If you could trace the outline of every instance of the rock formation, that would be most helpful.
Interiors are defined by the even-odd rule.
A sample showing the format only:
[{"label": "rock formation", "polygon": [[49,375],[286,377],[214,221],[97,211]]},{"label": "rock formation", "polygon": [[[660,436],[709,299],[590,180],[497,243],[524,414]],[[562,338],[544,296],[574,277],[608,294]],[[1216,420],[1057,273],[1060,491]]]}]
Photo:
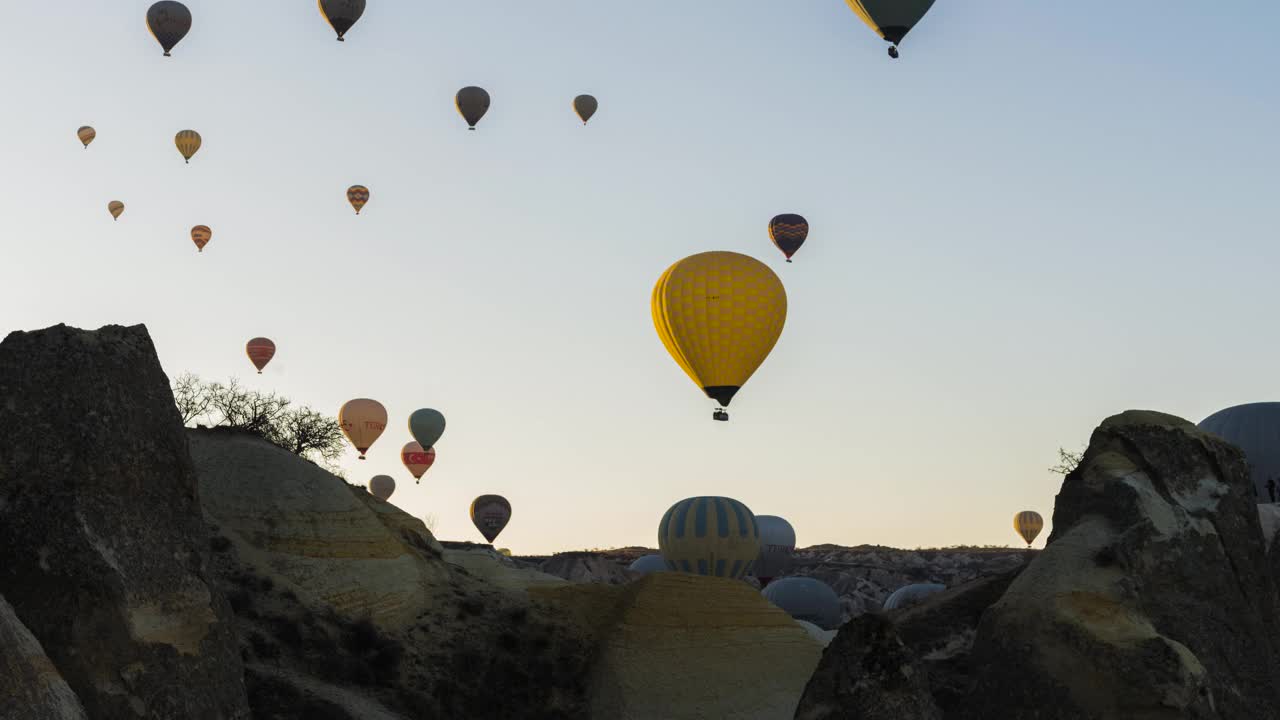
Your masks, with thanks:
[{"label": "rock formation", "polygon": [[108,327],[92,333],[59,326],[42,331],[10,334],[0,346],[0,544],[6,559],[0,566],[0,590],[92,718],[182,718],[218,720],[249,717],[242,667],[226,604],[211,588],[206,566],[207,539],[186,439],[168,385],[144,327]]},{"label": "rock formation", "polygon": [[85,720],[87,716],[78,699],[46,655],[39,642],[19,620],[6,600],[0,596],[0,720]]}]

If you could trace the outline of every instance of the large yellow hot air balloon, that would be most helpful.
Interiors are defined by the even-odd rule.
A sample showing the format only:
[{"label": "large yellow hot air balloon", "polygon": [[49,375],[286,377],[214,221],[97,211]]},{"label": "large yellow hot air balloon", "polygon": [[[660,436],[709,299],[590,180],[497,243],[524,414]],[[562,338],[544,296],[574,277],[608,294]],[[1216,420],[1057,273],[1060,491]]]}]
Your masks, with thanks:
[{"label": "large yellow hot air balloon", "polygon": [[895,59],[899,55],[897,47],[908,32],[918,23],[934,4],[934,0],[845,0],[850,8],[874,31],[892,45],[889,50],[889,55]]},{"label": "large yellow hot air balloon", "polygon": [[1038,513],[1034,511],[1023,511],[1016,514],[1014,518],[1014,529],[1024,540],[1027,544],[1029,548],[1045,525],[1042,516]]},{"label": "large yellow hot air balloon", "polygon": [[338,414],[338,422],[343,432],[360,454],[359,459],[365,459],[365,453],[384,431],[387,423],[387,413],[385,407],[379,402],[369,399],[354,399],[344,404]]},{"label": "large yellow hot air balloon", "polygon": [[187,163],[201,147],[202,143],[202,139],[198,132],[191,130],[182,130],[175,135],[175,144]]},{"label": "large yellow hot air balloon", "polygon": [[114,220],[118,220],[118,217],[123,213],[125,206],[123,202],[113,200],[108,203],[108,209]]},{"label": "large yellow hot air balloon", "polygon": [[90,126],[82,126],[77,131],[77,137],[82,142],[85,149],[87,149],[88,145],[96,138],[96,130]]},{"label": "large yellow hot air balloon", "polygon": [[730,497],[690,497],[673,505],[661,519],[658,534],[659,545],[662,556],[671,570],[711,576],[739,579],[751,570],[761,550],[760,532],[754,515],[746,505]]},{"label": "large yellow hot air balloon", "polygon": [[745,255],[724,251],[712,251],[691,256],[674,264],[663,273],[654,288],[651,300],[652,315],[657,333],[674,360],[703,391],[722,406],[712,416],[718,420],[728,420],[728,414],[723,409],[762,363],[777,342],[785,323],[787,304],[785,289],[776,274],[763,263]]}]

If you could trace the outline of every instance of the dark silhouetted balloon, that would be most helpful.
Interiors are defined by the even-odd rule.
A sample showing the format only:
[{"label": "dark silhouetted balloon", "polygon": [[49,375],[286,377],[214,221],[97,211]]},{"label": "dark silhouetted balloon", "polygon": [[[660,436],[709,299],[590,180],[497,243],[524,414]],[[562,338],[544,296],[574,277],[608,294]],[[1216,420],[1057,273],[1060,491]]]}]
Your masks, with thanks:
[{"label": "dark silhouetted balloon", "polygon": [[761,551],[754,567],[754,573],[763,586],[767,586],[773,578],[783,574],[789,568],[796,544],[795,530],[788,521],[780,517],[768,515],[757,515],[756,519],[761,535]]},{"label": "dark silhouetted balloon", "polygon": [[366,0],[318,0],[319,9],[322,15],[336,32],[338,41],[345,41],[345,35],[355,23],[359,20],[366,8]]},{"label": "dark silhouetted balloon", "polygon": [[469,125],[469,130],[474,130],[478,122],[482,119],[489,109],[491,101],[488,92],[481,87],[469,86],[458,91],[455,100],[456,107]]},{"label": "dark silhouetted balloon", "polygon": [[765,598],[798,620],[802,620],[812,623],[825,630],[835,629],[841,624],[842,615],[839,597],[831,587],[817,579],[809,577],[787,577],[778,579],[768,585],[762,592]]},{"label": "dark silhouetted balloon", "polygon": [[585,125],[598,110],[598,101],[591,95],[584,94],[576,97],[573,102],[573,106],[576,113]]},{"label": "dark silhouetted balloon", "polygon": [[173,0],[162,0],[153,4],[148,10],[146,16],[146,23],[150,32],[164,50],[164,56],[170,56],[170,52],[187,34],[190,30],[192,25],[192,17],[188,8],[181,3]]},{"label": "dark silhouetted balloon", "polygon": [[499,535],[509,522],[512,515],[512,509],[510,504],[504,497],[497,495],[483,495],[476,498],[471,505],[470,514],[473,523],[490,544]]},{"label": "dark silhouetted balloon", "polygon": [[918,604],[928,597],[946,590],[946,585],[931,583],[912,584],[902,587],[890,594],[883,604],[883,610],[888,611],[908,608]]}]

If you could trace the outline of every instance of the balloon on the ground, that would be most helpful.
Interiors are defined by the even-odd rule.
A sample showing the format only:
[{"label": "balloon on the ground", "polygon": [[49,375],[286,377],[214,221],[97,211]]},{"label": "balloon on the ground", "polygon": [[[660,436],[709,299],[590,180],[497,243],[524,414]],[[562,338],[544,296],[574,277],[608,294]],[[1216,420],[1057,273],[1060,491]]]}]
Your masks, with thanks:
[{"label": "balloon on the ground", "polygon": [[188,8],[181,3],[173,0],[162,0],[153,4],[148,10],[146,16],[147,27],[164,51],[164,56],[170,56],[170,52],[188,33],[192,24],[192,17]]},{"label": "balloon on the ground", "polygon": [[438,442],[445,429],[445,419],[442,413],[434,409],[428,408],[416,410],[409,416],[408,425],[410,433],[422,447],[430,449]]},{"label": "balloon on the ground", "polygon": [[481,495],[474,500],[470,508],[470,515],[473,523],[490,544],[498,536],[507,525],[512,515],[511,505],[505,498],[499,495]]},{"label": "balloon on the ground", "polygon": [[1244,452],[1249,465],[1257,503],[1270,503],[1280,501],[1280,425],[1280,402],[1259,402],[1230,407],[1219,411],[1206,418],[1198,424],[1200,429],[1212,433],[1237,446]]},{"label": "balloon on the ground", "polygon": [[87,149],[88,145],[96,138],[96,131],[93,127],[87,126],[82,126],[77,131],[77,137],[82,142],[84,147]]},{"label": "balloon on the ground", "polygon": [[435,448],[425,449],[416,441],[410,441],[403,446],[401,453],[402,462],[416,480],[420,480],[423,475],[434,463],[436,456]]},{"label": "balloon on the ground", "polygon": [[1040,514],[1034,511],[1023,511],[1015,514],[1013,526],[1016,531],[1025,541],[1029,548],[1043,528],[1044,522]]},{"label": "balloon on the ground", "polygon": [[[754,258],[733,252],[715,251],[697,254],[676,262],[662,274],[652,292],[651,311],[657,334],[674,360],[706,395],[725,407],[763,362],[780,337],[787,314],[787,301],[785,289],[775,273],[767,266]],[[718,420],[728,420],[727,412],[719,408],[712,416]]]},{"label": "balloon on the ground", "polygon": [[369,486],[370,493],[379,499],[385,501],[394,493],[395,487],[395,481],[390,475],[377,475],[370,479]]},{"label": "balloon on the ground", "polygon": [[355,23],[359,20],[366,8],[366,0],[318,0],[320,12],[336,33],[338,41],[345,41],[345,35]]},{"label": "balloon on the ground", "polygon": [[189,163],[189,161],[200,148],[202,144],[202,139],[199,133],[189,129],[178,132],[175,137],[175,145],[183,157],[185,162]]},{"label": "balloon on the ground", "polygon": [[455,104],[457,109],[469,126],[469,130],[474,130],[477,124],[487,112],[490,106],[490,96],[483,88],[472,86],[467,86],[458,91],[455,98]]},{"label": "balloon on the ground", "polygon": [[740,579],[750,571],[760,551],[760,533],[754,515],[746,505],[732,498],[709,496],[687,498],[673,505],[662,517],[658,530],[659,549],[669,569],[693,574]]},{"label": "balloon on the ground", "polygon": [[347,199],[354,209],[356,214],[359,215],[361,210],[367,203],[370,197],[370,192],[368,188],[362,185],[353,185],[347,191]]},{"label": "balloon on the ground", "polygon": [[780,517],[768,515],[757,515],[756,519],[761,538],[761,551],[754,567],[754,573],[763,586],[767,586],[772,579],[785,573],[790,566],[796,543],[795,530],[788,521]]},{"label": "balloon on the ground", "polygon": [[841,624],[842,616],[839,596],[829,585],[812,577],[797,577],[778,578],[761,591],[764,597],[797,620],[802,620],[812,623],[825,630],[835,629]]},{"label": "balloon on the ground", "polygon": [[585,125],[598,110],[598,101],[592,96],[588,94],[584,94],[576,97],[573,102],[573,106],[576,113]]},{"label": "balloon on the ground", "polygon": [[108,210],[112,217],[117,220],[123,212],[125,208],[124,202],[116,201],[110,201],[108,204]]},{"label": "balloon on the ground", "polygon": [[246,345],[246,353],[251,362],[260,374],[273,357],[276,351],[276,344],[271,340],[264,337],[255,337],[248,341]]},{"label": "balloon on the ground", "polygon": [[892,45],[889,51],[891,57],[898,58],[897,47],[914,26],[918,23],[934,4],[934,0],[845,0],[850,8],[875,32]]},{"label": "balloon on the ground", "polygon": [[191,233],[191,239],[198,249],[198,252],[202,252],[203,248],[208,244],[212,237],[212,229],[205,225],[197,225],[192,228]]},{"label": "balloon on the ground", "polygon": [[658,554],[650,554],[638,558],[631,563],[629,567],[630,570],[641,574],[647,574],[655,572],[665,572],[669,569],[662,555]]},{"label": "balloon on the ground", "polygon": [[784,255],[788,263],[804,243],[809,233],[809,224],[803,216],[796,214],[781,214],[774,217],[769,224],[769,235],[774,244]]},{"label": "balloon on the ground", "polygon": [[367,451],[383,432],[387,423],[387,412],[382,404],[372,399],[363,398],[350,400],[341,407],[338,414],[338,422],[344,434],[360,454],[359,459],[365,459]]},{"label": "balloon on the ground", "polygon": [[947,589],[945,585],[933,583],[918,583],[902,587],[890,594],[883,604],[883,610],[888,611],[908,608],[917,605],[930,596],[941,592]]}]

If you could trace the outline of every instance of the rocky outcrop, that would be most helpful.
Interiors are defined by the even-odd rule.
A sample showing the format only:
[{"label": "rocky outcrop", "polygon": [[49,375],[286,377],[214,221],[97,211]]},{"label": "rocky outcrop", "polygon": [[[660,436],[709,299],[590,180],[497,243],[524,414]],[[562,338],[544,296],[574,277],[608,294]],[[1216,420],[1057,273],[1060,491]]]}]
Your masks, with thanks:
[{"label": "rocky outcrop", "polygon": [[1094,433],[1081,465],[1066,478],[1057,502],[1049,544],[983,617],[972,654],[980,670],[959,718],[1034,717],[1043,720],[1267,719],[1280,717],[1280,627],[1276,586],[1269,570],[1247,465],[1240,451],[1179,418],[1157,413],[1132,411],[1107,419]]},{"label": "rocky outcrop", "polygon": [[39,642],[19,620],[6,600],[0,595],[0,720],[85,720],[87,716],[78,699],[46,655]]},{"label": "rocky outcrop", "polygon": [[599,553],[587,552],[567,552],[558,554],[542,562],[538,567],[541,572],[556,576],[571,582],[593,582],[617,585],[625,584],[639,577],[639,573],[634,573],[618,563]]},{"label": "rocky outcrop", "polygon": [[109,326],[92,333],[59,326],[38,332],[9,334],[0,347],[0,542],[6,557],[0,565],[0,590],[93,718],[182,718],[218,720],[248,717],[242,666],[225,601],[211,590],[206,568],[208,533],[202,519],[195,477],[173,398],[145,328]]},{"label": "rocky outcrop", "polygon": [[590,679],[591,717],[615,720],[731,720],[791,718],[804,685],[821,655],[821,646],[809,634],[750,587],[738,581],[673,573],[654,573],[625,586],[581,585],[542,589],[538,594],[586,618],[585,624],[596,626],[600,648]]}]

